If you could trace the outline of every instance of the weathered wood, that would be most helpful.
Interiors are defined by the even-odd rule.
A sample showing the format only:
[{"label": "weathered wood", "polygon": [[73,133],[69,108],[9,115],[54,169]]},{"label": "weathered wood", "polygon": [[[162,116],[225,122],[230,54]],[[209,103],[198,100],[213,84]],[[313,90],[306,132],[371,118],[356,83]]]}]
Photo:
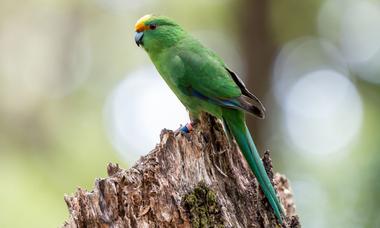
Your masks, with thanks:
[{"label": "weathered wood", "polygon": [[[229,143],[220,123],[213,118],[205,115],[190,134],[176,134],[168,130],[163,130],[161,134],[161,141],[154,150],[139,160],[132,168],[125,170],[114,164],[109,164],[108,169],[109,177],[96,180],[94,190],[90,192],[79,189],[74,195],[64,197],[70,212],[70,218],[65,222],[64,227],[278,227],[276,219],[254,176],[234,143]],[[287,213],[283,227],[300,227],[299,220],[296,214],[290,186],[287,179],[280,174],[276,174],[273,181],[282,203]],[[270,176],[273,177],[271,160],[267,151],[264,156],[264,163]]]}]

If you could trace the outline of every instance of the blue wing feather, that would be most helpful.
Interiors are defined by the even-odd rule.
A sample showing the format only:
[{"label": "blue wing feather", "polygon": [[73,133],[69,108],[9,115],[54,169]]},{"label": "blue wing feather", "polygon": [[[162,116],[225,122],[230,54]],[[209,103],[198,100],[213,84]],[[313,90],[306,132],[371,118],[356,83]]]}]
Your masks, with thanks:
[{"label": "blue wing feather", "polygon": [[264,112],[263,112],[258,108],[254,105],[245,100],[242,96],[235,98],[226,99],[211,97],[206,96],[203,94],[192,88],[189,90],[191,91],[191,95],[198,98],[215,104],[220,106],[229,108],[233,109],[237,109],[246,111],[260,118],[264,118]]}]

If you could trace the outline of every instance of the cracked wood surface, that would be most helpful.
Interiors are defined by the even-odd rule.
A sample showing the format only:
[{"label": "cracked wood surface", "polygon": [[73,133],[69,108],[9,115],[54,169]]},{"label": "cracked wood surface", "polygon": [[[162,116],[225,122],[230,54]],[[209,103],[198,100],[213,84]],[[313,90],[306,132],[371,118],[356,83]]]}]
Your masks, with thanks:
[{"label": "cracked wood surface", "polygon": [[[229,143],[220,123],[208,115],[204,115],[191,133],[186,135],[174,133],[168,130],[163,130],[160,136],[161,140],[154,150],[142,158],[132,167],[126,170],[114,164],[108,164],[108,177],[96,180],[94,189],[90,193],[80,188],[73,196],[65,196],[70,215],[63,227],[280,227],[254,176],[234,143]],[[296,213],[291,189],[288,181],[285,176],[278,174],[273,175],[272,166],[269,152],[265,152],[263,159],[268,174],[273,180],[275,187],[286,212],[283,227],[301,227]]]}]

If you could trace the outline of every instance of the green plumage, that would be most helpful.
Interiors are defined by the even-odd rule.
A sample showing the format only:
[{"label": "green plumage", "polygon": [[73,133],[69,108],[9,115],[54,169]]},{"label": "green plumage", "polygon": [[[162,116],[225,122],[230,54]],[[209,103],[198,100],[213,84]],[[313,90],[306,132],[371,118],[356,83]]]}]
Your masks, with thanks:
[{"label": "green plumage", "polygon": [[225,109],[223,113],[223,119],[237,142],[244,156],[256,177],[264,193],[273,209],[276,216],[282,224],[281,214],[282,212],[282,207],[278,199],[264,167],[255,145],[250,135],[250,133],[245,123],[244,113],[241,112],[241,111],[229,109]]},{"label": "green plumage", "polygon": [[152,61],[163,78],[179,99],[188,110],[192,118],[196,118],[201,112],[206,112],[222,120],[228,132],[236,141],[251,169],[255,175],[277,218],[282,223],[281,215],[283,211],[274,189],[268,177],[245,122],[245,117],[244,110],[248,112],[262,118],[264,117],[264,108],[256,97],[246,89],[241,80],[232,72],[227,67],[219,57],[212,51],[204,46],[197,40],[192,37],[173,21],[164,17],[152,16],[143,22],[147,29],[143,31],[139,31],[139,39],[135,41],[142,45],[149,55]]}]

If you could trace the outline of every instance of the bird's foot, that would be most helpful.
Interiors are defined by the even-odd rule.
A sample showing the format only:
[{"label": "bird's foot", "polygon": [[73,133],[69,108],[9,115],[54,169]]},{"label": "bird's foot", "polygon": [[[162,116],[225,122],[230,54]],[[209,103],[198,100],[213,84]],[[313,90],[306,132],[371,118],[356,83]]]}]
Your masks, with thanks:
[{"label": "bird's foot", "polygon": [[175,136],[181,135],[185,137],[189,142],[190,140],[191,135],[189,134],[193,129],[193,127],[191,123],[189,123],[183,126],[181,124],[180,128],[179,128],[174,132]]},{"label": "bird's foot", "polygon": [[190,133],[193,129],[192,123],[187,123],[186,125],[182,126],[178,129],[180,132],[186,133]]},{"label": "bird's foot", "polygon": [[180,128],[175,131],[175,135],[181,134],[181,133],[185,136],[189,136],[188,132],[189,133],[192,132],[193,129],[196,124],[196,122],[190,122],[192,123],[187,123],[187,124],[183,126],[181,124]]}]

